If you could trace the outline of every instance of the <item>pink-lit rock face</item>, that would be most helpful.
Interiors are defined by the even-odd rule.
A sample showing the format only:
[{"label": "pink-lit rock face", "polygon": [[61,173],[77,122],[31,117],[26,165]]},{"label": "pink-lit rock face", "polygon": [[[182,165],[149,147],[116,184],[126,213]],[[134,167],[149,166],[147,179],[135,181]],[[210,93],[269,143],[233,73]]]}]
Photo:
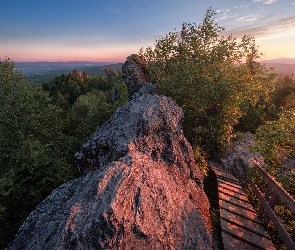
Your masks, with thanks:
[{"label": "pink-lit rock face", "polygon": [[88,74],[84,72],[82,72],[82,71],[78,69],[74,69],[72,72],[72,75],[79,78],[89,78]]},{"label": "pink-lit rock face", "polygon": [[82,70],[76,69],[75,68],[72,72],[73,75],[77,77],[82,78],[83,73],[80,71]]},{"label": "pink-lit rock face", "polygon": [[111,67],[109,67],[104,70],[107,80],[110,81],[117,75],[116,71]]},{"label": "pink-lit rock face", "polygon": [[144,84],[148,82],[155,83],[156,79],[156,76],[152,74],[149,70],[147,62],[143,56],[139,56],[135,54],[133,54],[127,58],[122,68],[122,77],[126,85],[127,85],[129,97],[132,98],[132,95],[138,91]]},{"label": "pink-lit rock face", "polygon": [[168,97],[158,95],[156,90],[152,84],[146,83],[132,96],[132,100],[117,110],[111,118],[96,131],[75,156],[80,170],[84,175],[78,179],[68,182],[57,189],[33,211],[21,227],[17,236],[8,249],[211,249],[211,227],[209,211],[209,202],[203,190],[202,176],[194,161],[192,149],[183,134],[181,123],[183,116],[182,110]]}]

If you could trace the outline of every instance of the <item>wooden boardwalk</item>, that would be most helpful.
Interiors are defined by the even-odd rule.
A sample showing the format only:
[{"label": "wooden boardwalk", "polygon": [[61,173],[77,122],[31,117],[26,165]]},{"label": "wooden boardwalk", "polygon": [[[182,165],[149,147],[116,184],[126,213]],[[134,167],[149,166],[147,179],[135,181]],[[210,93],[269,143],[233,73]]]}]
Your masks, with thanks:
[{"label": "wooden boardwalk", "polygon": [[218,185],[218,192],[220,212],[220,216],[223,242],[223,249],[231,250],[246,249],[275,249],[270,238],[266,232],[261,221],[260,221],[256,212],[250,203],[239,182],[232,174],[216,168],[212,168],[217,177]]}]

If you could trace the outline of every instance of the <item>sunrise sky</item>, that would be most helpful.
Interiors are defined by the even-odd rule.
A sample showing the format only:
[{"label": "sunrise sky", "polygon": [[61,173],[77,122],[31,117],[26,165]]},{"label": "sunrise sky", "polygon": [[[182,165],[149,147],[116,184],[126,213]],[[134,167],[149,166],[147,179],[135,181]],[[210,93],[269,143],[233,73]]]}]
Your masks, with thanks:
[{"label": "sunrise sky", "polygon": [[207,9],[211,6],[217,13],[215,19],[217,23],[225,28],[227,33],[231,33],[237,37],[247,34],[255,37],[260,49],[265,55],[262,59],[268,59],[284,57],[295,58],[295,0],[106,0],[28,0],[24,1],[14,0],[0,0],[0,58],[8,57],[15,61],[93,61],[122,62],[130,54],[137,53],[140,48],[153,45],[155,40],[176,28],[180,30],[182,22],[200,23],[203,19]]}]

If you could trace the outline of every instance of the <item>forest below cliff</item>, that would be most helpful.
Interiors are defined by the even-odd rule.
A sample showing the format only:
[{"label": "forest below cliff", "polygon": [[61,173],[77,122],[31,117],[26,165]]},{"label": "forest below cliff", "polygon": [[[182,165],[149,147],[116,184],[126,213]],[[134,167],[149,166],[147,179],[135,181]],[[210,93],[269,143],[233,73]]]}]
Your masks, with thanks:
[{"label": "forest below cliff", "polygon": [[32,62],[15,62],[15,68],[20,70],[27,80],[35,84],[41,84],[49,81],[55,77],[65,74],[71,73],[74,69],[78,69],[82,71],[82,72],[86,72],[89,77],[100,76],[105,76],[105,71],[104,71],[106,67],[111,67],[117,72],[121,72],[122,67],[122,63],[113,63],[91,62],[86,63],[84,62]]},{"label": "forest below cliff", "polygon": [[[255,133],[256,143],[254,149],[262,154],[269,167],[269,173],[282,183],[294,197],[295,193],[294,169],[290,166],[291,176],[285,176],[279,171],[284,157],[295,157],[295,82],[291,75],[281,75],[270,70],[258,61],[260,55],[253,36],[244,36],[240,41],[233,36],[222,37],[223,28],[214,23],[214,11],[208,10],[203,22],[197,25],[184,23],[180,31],[173,31],[155,42],[154,47],[143,49],[138,53],[149,61],[149,72],[159,92],[170,97],[184,110],[185,117],[183,124],[186,137],[194,148],[197,164],[206,172],[206,161],[210,159],[218,159],[226,150],[229,143],[242,133],[249,131]],[[73,158],[74,154],[94,131],[100,125],[108,119],[116,109],[128,101],[127,90],[120,73],[109,78],[99,75],[87,77],[81,77],[71,73],[60,75],[37,85],[25,78],[21,71],[15,70],[13,61],[7,58],[0,61],[0,218],[0,249],[4,248],[11,240],[19,227],[31,211],[58,186],[79,176]]]}]

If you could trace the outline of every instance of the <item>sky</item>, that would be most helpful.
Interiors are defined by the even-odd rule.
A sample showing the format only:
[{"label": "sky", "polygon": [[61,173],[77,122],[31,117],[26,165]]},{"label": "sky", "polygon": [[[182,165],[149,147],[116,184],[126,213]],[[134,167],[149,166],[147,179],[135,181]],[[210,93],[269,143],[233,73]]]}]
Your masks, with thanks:
[{"label": "sky", "polygon": [[154,45],[156,39],[161,38],[174,29],[179,30],[183,22],[190,23],[201,23],[209,6],[216,11],[215,21],[225,28],[226,34],[232,34],[238,38],[245,34],[254,36],[260,52],[264,53],[263,60],[285,57],[290,58],[295,58],[295,0],[21,0],[0,0],[0,58],[10,57],[14,61],[78,61],[123,62],[128,55],[138,52],[140,48]]}]

